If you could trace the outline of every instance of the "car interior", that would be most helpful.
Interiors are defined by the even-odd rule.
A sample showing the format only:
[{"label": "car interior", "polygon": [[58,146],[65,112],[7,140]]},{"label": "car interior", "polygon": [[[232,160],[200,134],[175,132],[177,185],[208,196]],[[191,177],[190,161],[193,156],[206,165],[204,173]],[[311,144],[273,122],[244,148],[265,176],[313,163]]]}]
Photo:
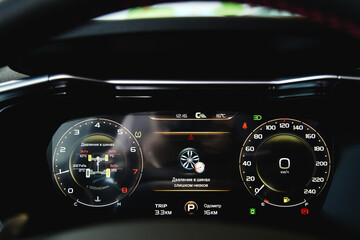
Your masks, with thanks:
[{"label": "car interior", "polygon": [[326,239],[338,236],[354,239],[360,238],[360,178],[360,128],[356,127],[358,114],[356,109],[360,100],[360,3],[353,0],[274,0],[193,1],[153,0],[67,0],[57,1],[35,0],[2,0],[0,4],[0,124],[1,128],[0,169],[0,239],[218,239],[223,238],[256,239]]}]

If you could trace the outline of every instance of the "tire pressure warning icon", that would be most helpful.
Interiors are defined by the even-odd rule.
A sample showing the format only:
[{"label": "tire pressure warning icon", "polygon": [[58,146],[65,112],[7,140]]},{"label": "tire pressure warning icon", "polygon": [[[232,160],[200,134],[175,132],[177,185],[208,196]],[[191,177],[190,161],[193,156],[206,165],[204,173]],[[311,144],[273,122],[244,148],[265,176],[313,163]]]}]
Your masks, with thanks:
[{"label": "tire pressure warning icon", "polygon": [[205,164],[202,162],[200,162],[200,157],[198,151],[194,148],[184,148],[179,154],[178,158],[180,163],[183,168],[189,171],[194,171],[199,174],[204,172],[205,168]]},{"label": "tire pressure warning icon", "polygon": [[197,162],[195,165],[194,169],[195,171],[196,172],[200,174],[204,172],[205,170],[205,164],[202,162]]}]

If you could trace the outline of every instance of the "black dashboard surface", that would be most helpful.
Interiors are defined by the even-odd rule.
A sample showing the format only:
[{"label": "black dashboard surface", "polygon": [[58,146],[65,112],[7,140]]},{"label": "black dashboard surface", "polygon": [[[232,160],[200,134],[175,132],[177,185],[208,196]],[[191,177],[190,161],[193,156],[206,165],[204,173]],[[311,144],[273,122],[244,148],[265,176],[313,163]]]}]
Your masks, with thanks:
[{"label": "black dashboard surface", "polygon": [[33,76],[64,73],[101,79],[171,79],[236,80],[240,78],[262,80],[324,74],[357,74],[358,61],[356,57],[360,51],[357,41],[343,32],[334,30],[317,23],[301,18],[220,17],[186,17],[179,18],[141,19],[122,21],[99,21],[93,20],[82,26],[50,39],[42,45],[14,57],[10,65],[14,70]]},{"label": "black dashboard surface", "polygon": [[[116,233],[125,227],[130,230],[138,223],[146,234],[150,227],[145,223],[152,222],[156,228],[167,226],[168,230],[158,236],[168,236],[177,225],[187,228],[197,224],[201,232],[213,226],[238,235],[237,225],[251,236],[258,229],[269,229],[267,233],[275,238],[287,237],[284,233],[291,232],[300,238],[310,237],[326,239],[340,232],[347,236],[358,237],[359,222],[358,191],[359,147],[356,106],[360,84],[357,74],[357,61],[351,57],[359,52],[356,40],[304,20],[213,18],[197,19],[189,18],[103,23],[93,22],[86,26],[53,39],[44,45],[15,58],[10,67],[32,76],[28,79],[2,83],[0,87],[1,127],[2,137],[0,182],[3,196],[0,208],[0,220],[4,222],[17,214],[27,213],[29,220],[21,236],[30,237],[77,229],[75,233],[94,237],[92,228]],[[263,165],[263,156],[275,159],[272,166]],[[215,238],[218,233],[210,231],[207,236]],[[90,231],[80,230],[90,226]]]}]

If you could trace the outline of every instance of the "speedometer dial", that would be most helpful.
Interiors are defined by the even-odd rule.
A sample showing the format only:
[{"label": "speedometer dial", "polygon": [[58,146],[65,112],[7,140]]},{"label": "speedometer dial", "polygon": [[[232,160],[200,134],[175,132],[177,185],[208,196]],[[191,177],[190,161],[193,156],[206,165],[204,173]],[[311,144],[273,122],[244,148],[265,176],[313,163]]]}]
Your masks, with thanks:
[{"label": "speedometer dial", "polygon": [[287,207],[296,206],[307,202],[312,198],[320,194],[327,182],[330,172],[330,167],[331,163],[328,149],[324,140],[312,127],[307,124],[297,120],[284,118],[272,120],[265,123],[256,128],[248,137],[243,146],[240,157],[240,174],[245,185],[251,194],[257,197],[262,201],[268,204],[281,207]]},{"label": "speedometer dial", "polygon": [[58,142],[53,154],[53,171],[54,177],[59,187],[64,194],[72,198],[79,203],[89,206],[107,206],[119,202],[134,191],[141,177],[143,162],[141,150],[138,143],[129,130],[118,123],[107,119],[89,119],[76,124],[66,131]]}]

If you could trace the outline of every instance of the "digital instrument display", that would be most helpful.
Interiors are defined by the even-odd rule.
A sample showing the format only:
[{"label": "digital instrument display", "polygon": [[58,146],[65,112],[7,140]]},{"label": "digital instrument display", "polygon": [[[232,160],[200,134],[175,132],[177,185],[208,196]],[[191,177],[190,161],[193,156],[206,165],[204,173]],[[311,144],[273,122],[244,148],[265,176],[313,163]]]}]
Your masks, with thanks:
[{"label": "digital instrument display", "polygon": [[153,112],[106,116],[95,116],[68,121],[59,127],[52,139],[49,160],[55,182],[63,194],[73,200],[75,206],[98,207],[114,207],[126,208],[155,215],[221,215],[234,213],[234,209],[243,208],[251,215],[255,214],[255,206],[293,209],[297,207],[308,209],[318,199],[326,185],[330,175],[331,158],[327,143],[316,129],[318,122],[307,123],[302,119],[284,117],[276,118],[256,114],[252,115],[233,112],[202,112],[161,113]]},{"label": "digital instrument display", "polygon": [[133,135],[126,128],[114,121],[100,118],[83,120],[76,124],[66,131],[59,141],[54,151],[53,164],[54,177],[59,187],[63,193],[81,204],[94,207],[102,207],[117,203],[134,191],[141,177],[142,172],[143,160],[141,150],[137,141]]},{"label": "digital instrument display", "polygon": [[307,202],[313,197],[318,195],[323,189],[328,180],[331,165],[329,152],[326,144],[320,135],[312,127],[307,124],[294,119],[282,118],[284,119],[276,119],[263,123],[252,132],[248,137],[245,142],[240,155],[240,173],[245,185],[251,193],[265,203],[281,207],[291,207],[303,204]]}]

